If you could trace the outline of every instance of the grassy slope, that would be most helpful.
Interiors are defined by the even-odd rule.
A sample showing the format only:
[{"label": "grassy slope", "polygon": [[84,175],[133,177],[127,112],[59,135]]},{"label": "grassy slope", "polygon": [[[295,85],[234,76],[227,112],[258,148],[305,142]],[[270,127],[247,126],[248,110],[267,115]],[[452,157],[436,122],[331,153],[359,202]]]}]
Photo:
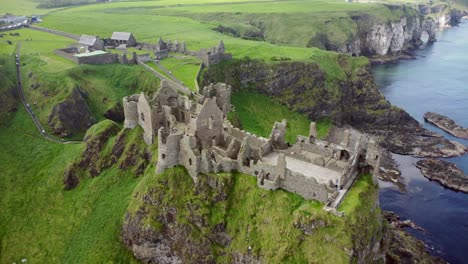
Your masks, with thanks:
[{"label": "grassy slope", "polygon": [[16,107],[17,101],[14,95],[15,88],[16,82],[16,77],[15,64],[13,55],[7,54],[0,54],[0,125],[4,124],[4,123],[13,113],[12,109],[13,111]]},{"label": "grassy slope", "polygon": [[36,2],[29,0],[0,0],[0,15],[6,13],[11,13],[17,15],[31,15],[35,14],[39,15],[41,14],[45,14],[53,10],[49,9],[41,9],[37,8],[38,2]]},{"label": "grassy slope", "polygon": [[[47,123],[48,117],[54,105],[66,99],[72,89],[78,86],[89,94],[87,102],[97,121],[103,120],[104,113],[118,102],[121,102],[123,96],[144,91],[155,91],[159,85],[159,80],[150,73],[146,72],[141,66],[109,65],[104,66],[92,65],[78,65],[53,53],[54,49],[66,47],[75,42],[70,39],[42,32],[26,29],[14,31],[20,33],[19,37],[8,36],[16,46],[21,40],[22,70],[22,78],[26,95],[31,104],[32,108],[43,124]],[[11,52],[11,48],[0,51],[0,53]],[[40,84],[39,88],[34,89],[30,87],[35,84]],[[29,77],[29,73],[33,73],[33,78]],[[33,39],[27,42],[26,39]]]},{"label": "grassy slope", "polygon": [[[338,62],[336,53],[324,51],[316,48],[305,48],[305,42],[315,34],[315,30],[326,30],[332,32],[337,30],[335,26],[321,29],[306,25],[311,24],[318,25],[318,21],[323,24],[335,25],[336,21],[342,21],[336,24],[338,28],[352,27],[349,16],[347,12],[371,12],[377,17],[394,18],[399,16],[398,11],[390,12],[388,8],[381,5],[374,5],[350,4],[339,1],[325,2],[314,0],[290,1],[274,1],[266,3],[259,2],[235,1],[230,4],[220,4],[218,0],[201,0],[181,1],[175,4],[171,1],[126,2],[101,5],[92,5],[72,8],[55,12],[46,18],[42,26],[56,29],[77,34],[88,34],[109,37],[113,31],[128,31],[133,33],[139,41],[155,43],[159,37],[169,40],[186,41],[188,49],[193,50],[215,46],[220,39],[224,40],[228,52],[232,53],[235,58],[249,57],[262,59],[271,63],[273,58],[287,58],[300,61],[314,61],[333,79],[337,78],[344,79],[344,75]],[[226,35],[212,30],[224,20],[234,23],[254,23],[255,20],[248,22],[251,16],[265,17],[271,31],[268,35],[272,38],[267,42],[248,40]],[[193,76],[182,78],[179,73],[179,78],[191,87]],[[196,73],[194,66],[183,72],[191,74]],[[344,39],[352,28],[344,31],[344,35],[335,37]],[[275,42],[292,44],[297,45],[273,44]],[[337,11],[323,13],[323,11],[333,9]],[[282,38],[275,41],[275,36]]]},{"label": "grassy slope", "polygon": [[172,56],[164,59],[159,62],[168,70],[171,71],[172,75],[182,82],[191,89],[195,91],[195,78],[198,72],[200,65],[201,61],[194,57],[188,56],[184,56],[179,54],[175,54]]},{"label": "grassy slope", "polygon": [[78,188],[67,192],[63,191],[62,179],[65,167],[78,157],[83,149],[84,145],[60,145],[46,141],[38,135],[25,111],[21,108],[8,125],[0,128],[0,142],[4,149],[0,152],[2,177],[0,184],[0,206],[2,213],[0,217],[1,263],[19,262],[23,257],[35,263],[100,263],[112,260],[116,262],[132,262],[131,254],[122,248],[119,239],[122,217],[128,202],[129,196],[140,179],[136,179],[128,173],[111,169],[94,179],[86,179],[81,182]]},{"label": "grassy slope", "polygon": [[[268,96],[247,92],[240,92],[233,94],[231,101],[235,108],[235,113],[240,120],[243,128],[244,129],[260,136],[269,137],[272,128],[275,121],[281,122],[282,119],[287,119],[288,123],[288,127],[286,136],[286,140],[291,143],[295,143],[297,135],[303,135],[308,136],[309,132],[310,120],[304,115],[291,111],[286,106],[273,102]],[[317,126],[319,138],[325,138],[332,123],[323,120],[318,122]]]},{"label": "grassy slope", "polygon": [[[156,42],[156,37],[161,36],[167,39],[176,39],[186,41],[190,49],[197,49],[214,45],[211,41],[222,38],[226,40],[227,48],[237,56],[247,55],[255,58],[288,57],[299,59],[307,59],[314,51],[303,49],[302,55],[297,53],[301,50],[258,42],[252,42],[218,33],[212,30],[220,24],[241,30],[258,29],[258,24],[266,31],[265,39],[271,43],[281,43],[301,47],[305,47],[311,38],[318,32],[325,32],[333,42],[342,43],[357,29],[350,16],[363,13],[371,14],[376,21],[384,21],[391,19],[397,19],[404,15],[400,10],[392,10],[380,4],[369,4],[347,3],[343,1],[330,1],[308,0],[255,2],[257,1],[236,1],[220,5],[217,1],[194,0],[190,1],[178,1],[176,5],[170,0],[161,1],[135,2],[88,6],[53,13],[45,22],[45,26],[78,33],[93,30],[87,33],[108,36],[115,30],[133,31],[139,40]],[[68,18],[70,16],[85,22],[78,25]],[[159,25],[150,32],[145,29],[154,25]],[[256,48],[254,53],[248,52],[244,48]],[[117,21],[123,21],[127,23],[118,25]],[[99,17],[100,22],[95,21]]]},{"label": "grassy slope", "polygon": [[[202,22],[186,17],[151,13],[147,14],[147,10],[158,10],[158,7],[174,4],[169,1],[158,1],[156,2],[126,3],[117,3],[104,6],[97,5],[80,7],[52,13],[44,22],[43,26],[79,34],[83,33],[100,35],[102,37],[110,36],[113,31],[132,31],[139,41],[156,42],[158,37],[162,37],[167,40],[173,40],[186,41],[188,48],[194,50],[215,46],[220,39],[225,40],[227,50],[239,58],[246,56],[257,58],[262,58],[270,60],[272,56],[281,57],[287,57],[299,60],[316,60],[320,62],[326,56],[334,57],[334,53],[325,52],[314,48],[306,48],[276,45],[265,42],[252,41],[231,37],[214,31],[211,29],[219,24]],[[180,4],[189,3],[196,6],[207,1],[201,0],[197,1],[181,1]],[[137,7],[137,8],[121,11],[121,8],[130,8]],[[165,8],[161,12],[171,11]]]}]

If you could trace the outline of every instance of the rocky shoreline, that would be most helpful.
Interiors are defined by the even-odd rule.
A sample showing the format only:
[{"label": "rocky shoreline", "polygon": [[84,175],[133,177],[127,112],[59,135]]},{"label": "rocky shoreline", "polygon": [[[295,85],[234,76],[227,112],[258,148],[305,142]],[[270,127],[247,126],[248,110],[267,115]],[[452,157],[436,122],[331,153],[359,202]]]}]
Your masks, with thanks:
[{"label": "rocky shoreline", "polygon": [[383,218],[389,223],[386,228],[383,239],[383,248],[385,252],[385,263],[448,263],[440,258],[432,255],[428,250],[429,247],[422,241],[414,237],[407,232],[404,228],[411,228],[420,231],[424,231],[424,230],[409,220],[402,221],[399,216],[392,212],[388,211],[383,211],[382,214]]},{"label": "rocky shoreline", "polygon": [[434,125],[452,135],[459,138],[468,139],[468,128],[464,128],[459,125],[453,120],[446,116],[437,113],[431,112],[427,112],[424,116],[425,121],[426,121]]},{"label": "rocky shoreline", "polygon": [[443,186],[454,190],[463,192],[468,193],[468,176],[460,169],[454,164],[446,161],[433,159],[425,159],[417,162],[416,166],[422,173],[425,177],[432,181],[435,181],[439,183]]}]

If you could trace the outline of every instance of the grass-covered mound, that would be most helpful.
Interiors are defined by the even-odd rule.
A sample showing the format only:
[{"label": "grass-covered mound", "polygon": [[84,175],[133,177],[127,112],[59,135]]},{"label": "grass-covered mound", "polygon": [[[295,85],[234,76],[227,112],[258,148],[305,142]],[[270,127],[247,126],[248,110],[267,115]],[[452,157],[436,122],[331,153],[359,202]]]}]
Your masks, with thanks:
[{"label": "grass-covered mound", "polygon": [[[239,174],[200,175],[196,184],[183,168],[174,168],[155,176],[145,178],[136,188],[128,210],[123,233],[125,244],[135,252],[137,258],[147,261],[179,260],[186,263],[230,263],[235,260],[260,260],[265,263],[349,263],[353,256],[352,249],[357,257],[362,249],[370,243],[371,239],[379,239],[380,218],[375,216],[381,213],[376,206],[377,188],[373,183],[359,190],[355,206],[343,205],[347,212],[347,216],[340,218],[324,211],[321,204],[313,201],[307,201],[297,195],[280,190],[274,191],[267,191],[257,187],[255,177]],[[367,182],[371,177],[365,176],[357,182]],[[363,226],[373,227],[357,230]]]},{"label": "grass-covered mound", "polygon": [[[122,262],[129,263],[133,261],[132,255],[122,247],[120,240],[122,217],[128,204],[128,200],[134,188],[140,180],[129,170],[121,170],[116,166],[109,168],[93,179],[86,177],[82,178],[80,184],[72,191],[63,191],[63,176],[67,166],[76,161],[85,149],[85,144],[76,144],[62,145],[45,140],[38,133],[25,110],[21,108],[7,125],[0,127],[1,162],[0,201],[0,263],[18,263],[25,257],[30,263],[85,263]],[[141,139],[141,131],[137,131],[139,135]]]}]

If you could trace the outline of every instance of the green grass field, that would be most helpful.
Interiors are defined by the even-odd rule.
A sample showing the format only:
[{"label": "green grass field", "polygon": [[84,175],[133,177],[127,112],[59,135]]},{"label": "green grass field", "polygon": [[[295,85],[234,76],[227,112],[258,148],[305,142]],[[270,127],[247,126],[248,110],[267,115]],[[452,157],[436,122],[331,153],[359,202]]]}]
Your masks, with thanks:
[{"label": "green grass field", "polygon": [[0,184],[0,236],[1,246],[0,263],[19,263],[22,258],[27,258],[29,263],[87,263],[132,262],[132,255],[122,247],[119,238],[122,220],[128,203],[129,196],[140,179],[134,177],[127,172],[111,169],[94,179],[84,179],[77,188],[71,191],[64,191],[62,182],[64,169],[80,155],[85,145],[61,145],[44,140],[37,132],[31,120],[22,107],[14,117],[6,126],[0,127],[0,141],[3,149],[0,153],[2,177]]},{"label": "green grass field", "polygon": [[52,9],[43,9],[37,8],[39,2],[34,1],[30,0],[0,0],[0,15],[6,13],[11,13],[17,15],[41,15],[53,11]]},{"label": "green grass field", "polygon": [[[284,119],[287,119],[288,124],[286,136],[286,140],[292,144],[296,142],[297,135],[309,136],[310,120],[304,115],[289,110],[286,106],[276,103],[267,96],[259,94],[247,92],[237,92],[232,95],[231,101],[235,108],[235,116],[241,120],[242,128],[259,136],[269,137],[273,126],[274,122],[280,122]],[[326,120],[318,120],[317,124],[318,138],[322,138],[326,137],[331,126],[330,122]]]},{"label": "green grass field", "polygon": [[168,70],[171,71],[171,74],[191,89],[195,91],[196,90],[195,85],[195,79],[199,69],[201,62],[200,60],[194,57],[177,54],[173,54],[173,55],[167,58],[160,60],[160,64]]},{"label": "green grass field", "polygon": [[[249,56],[255,58],[287,57],[300,60],[312,59],[318,51],[304,48],[318,32],[325,32],[333,42],[343,44],[356,29],[356,25],[350,16],[358,14],[372,14],[371,18],[378,21],[385,21],[400,18],[404,13],[401,9],[394,10],[380,4],[345,3],[344,1],[301,0],[291,1],[233,1],[223,4],[219,1],[192,0],[174,2],[167,0],[163,1],[125,2],[102,5],[92,5],[73,8],[52,13],[44,22],[43,26],[83,35],[83,33],[104,36],[110,36],[113,31],[132,31],[139,41],[156,42],[158,37],[174,40],[186,41],[188,49],[206,48],[216,44],[216,40],[224,39],[228,50],[233,53],[235,57]],[[266,42],[251,41],[226,35],[212,30],[219,25],[229,26],[242,32],[249,31],[264,31]]]},{"label": "green grass field", "polygon": [[[49,15],[42,24],[43,26],[77,34],[89,34],[107,37],[111,35],[113,31],[131,31],[136,37],[138,41],[151,42],[156,42],[159,37],[169,40],[186,41],[188,49],[195,50],[215,46],[222,38],[225,42],[227,50],[237,58],[241,58],[245,56],[270,60],[272,56],[285,57],[298,60],[313,60],[316,56],[318,60],[326,56],[333,56],[332,54],[314,48],[286,45],[277,45],[272,42],[262,42],[242,39],[229,36],[211,30],[219,24],[204,18],[197,18],[194,14],[199,10],[218,8],[223,7],[218,2],[202,1],[183,1],[176,5],[169,1],[115,3],[107,5],[92,5],[62,10]],[[281,5],[276,11],[283,9],[284,2],[261,4],[256,3],[254,8],[250,6],[254,3],[242,2],[232,6],[238,8],[229,11],[226,16],[236,14],[236,9],[243,10],[261,11],[267,6]],[[327,2],[309,1],[290,2],[292,6],[305,4],[310,5],[312,11],[318,3],[328,5]],[[283,33],[291,32],[295,39],[301,36],[289,28],[285,28]],[[222,14],[206,12],[207,16],[212,15],[222,19]],[[333,3],[339,6],[343,5],[346,10],[349,6],[337,1]],[[291,10],[290,16],[301,17],[303,13],[297,14]],[[303,30],[309,28],[303,25],[296,30]],[[320,13],[319,9],[316,13],[308,12],[315,16]],[[189,8],[191,12],[185,12],[183,8]],[[305,8],[303,12],[310,11]]]}]

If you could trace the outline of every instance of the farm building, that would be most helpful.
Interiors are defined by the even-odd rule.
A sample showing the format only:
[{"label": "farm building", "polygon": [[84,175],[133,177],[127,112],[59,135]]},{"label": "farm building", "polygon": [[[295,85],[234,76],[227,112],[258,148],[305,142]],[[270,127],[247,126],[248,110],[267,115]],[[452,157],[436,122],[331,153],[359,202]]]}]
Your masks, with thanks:
[{"label": "farm building", "polygon": [[90,51],[100,50],[104,50],[104,45],[103,41],[98,38],[100,37],[94,36],[82,35],[79,40],[78,43],[80,48],[85,50],[85,52]]},{"label": "farm building", "polygon": [[112,35],[111,39],[112,41],[116,46],[124,44],[129,47],[132,47],[137,45],[137,42],[135,38],[132,33],[126,32],[114,32]]}]

